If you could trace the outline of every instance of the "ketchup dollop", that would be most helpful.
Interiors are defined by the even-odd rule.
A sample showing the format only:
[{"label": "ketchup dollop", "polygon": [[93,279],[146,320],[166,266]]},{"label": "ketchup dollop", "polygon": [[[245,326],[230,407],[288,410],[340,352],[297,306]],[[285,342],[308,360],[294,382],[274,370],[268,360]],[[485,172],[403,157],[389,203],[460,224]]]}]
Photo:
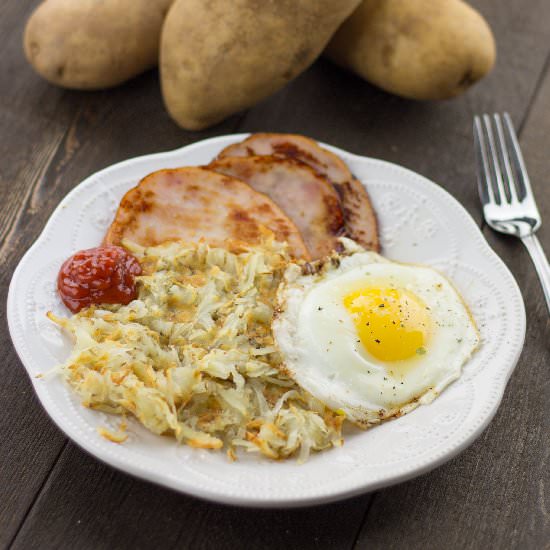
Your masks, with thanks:
[{"label": "ketchup dollop", "polygon": [[74,313],[92,304],[127,304],[138,296],[134,278],[143,272],[137,259],[123,248],[118,246],[105,246],[80,251],[65,261],[60,270],[57,281],[58,292],[65,305]]}]

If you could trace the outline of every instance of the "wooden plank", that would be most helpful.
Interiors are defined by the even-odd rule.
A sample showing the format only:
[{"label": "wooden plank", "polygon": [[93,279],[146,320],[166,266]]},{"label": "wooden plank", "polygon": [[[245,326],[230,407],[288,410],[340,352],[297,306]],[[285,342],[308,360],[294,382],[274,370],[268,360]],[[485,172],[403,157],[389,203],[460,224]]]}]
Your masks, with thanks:
[{"label": "wooden plank", "polygon": [[[286,512],[260,511],[248,512],[244,522],[242,511],[234,508],[211,505],[152,486],[119,473],[96,461],[69,444],[61,456],[60,462],[46,479],[45,474],[57,454],[44,463],[44,469],[36,477],[36,483],[46,482],[15,541],[15,546],[30,547],[39,544],[45,547],[72,546],[81,548],[147,546],[175,541],[184,546],[191,540],[204,547],[242,546],[242,541],[274,547],[301,547],[312,545],[351,547],[369,501],[369,496],[341,504],[301,511]],[[6,253],[13,255],[13,266],[21,253],[38,234],[49,214],[62,196],[89,173],[122,159],[157,150],[169,149],[216,134],[233,132],[239,120],[238,116],[207,132],[195,133],[183,132],[170,122],[163,109],[157,89],[156,75],[152,73],[116,90],[87,94],[60,92],[42,83],[31,74],[28,80],[45,89],[34,101],[43,101],[42,93],[64,94],[73,107],[58,135],[57,141],[35,179],[38,183],[16,203],[18,208],[25,203],[26,207],[15,221],[5,246]],[[12,482],[5,484],[10,495],[3,500],[15,513],[2,515],[11,522],[0,526],[4,542],[11,540],[38,488],[32,484],[26,488]],[[13,355],[9,368],[17,374],[19,386],[26,386],[32,392],[17,360]],[[52,431],[60,439],[57,446],[41,442],[42,446],[57,452],[64,439],[52,426],[43,439],[50,440]],[[31,440],[28,431],[18,427],[19,446]],[[147,518],[139,529],[132,522],[124,523],[123,518]],[[126,498],[120,502],[118,494],[142,494],[143,498]],[[112,522],[105,519],[110,515],[106,502],[114,504]],[[148,502],[155,500],[156,519],[152,517]],[[13,471],[14,465],[7,461],[6,475]],[[33,469],[23,461],[21,468],[32,473]],[[13,398],[4,403],[13,408]],[[82,476],[82,471],[93,472],[90,476]],[[87,525],[90,530],[77,528],[82,524]],[[233,539],[227,539],[227,532],[233,532]],[[145,136],[143,122],[144,117],[147,121]],[[203,525],[215,525],[204,531]],[[6,423],[11,420],[6,409]],[[10,396],[19,390],[11,388]],[[34,161],[25,164],[36,166]]]},{"label": "wooden plank", "polygon": [[[478,441],[459,457],[430,474],[399,486],[382,491],[375,495],[369,515],[358,540],[357,548],[392,550],[406,546],[414,548],[547,548],[550,536],[550,448],[548,444],[550,388],[548,369],[550,362],[550,326],[543,297],[533,266],[519,240],[497,235],[485,226],[484,233],[492,246],[512,270],[523,293],[528,319],[526,345],[518,366],[508,385],[503,401],[492,423]],[[511,109],[518,124],[524,122],[521,143],[544,222],[538,236],[550,254],[550,191],[549,187],[547,137],[550,133],[550,71],[547,65],[544,77],[526,121],[514,108],[514,104],[499,101],[486,111]],[[527,10],[524,5],[512,12],[507,3],[507,18],[514,23],[516,33],[528,34],[535,25],[534,18],[550,18],[550,7],[539,5],[537,10]],[[517,70],[526,53],[519,57],[508,57],[505,62]],[[539,49],[550,40],[548,28],[544,38],[538,34],[537,42]],[[470,180],[474,179],[474,164],[469,164]],[[525,12],[532,12],[529,21]],[[502,66],[498,70],[511,70]]]},{"label": "wooden plank", "polygon": [[[161,489],[119,473],[92,459],[69,443],[62,455],[58,466],[53,470],[15,541],[15,546],[31,547],[41,541],[47,548],[62,545],[82,547],[124,547],[139,543],[146,547],[160,541],[175,541],[184,546],[192,539],[199,546],[209,547],[211,543],[241,546],[244,540],[263,541],[272,547],[291,547],[299,542],[302,547],[309,541],[334,544],[338,541],[345,547],[351,547],[369,500],[369,495],[350,502],[302,512],[272,512],[268,511],[247,513],[247,521],[243,522],[242,511],[229,507],[215,506]],[[148,126],[148,140],[141,141],[138,127],[129,127],[128,111],[116,114],[112,106],[130,102],[122,96],[112,100],[100,94],[98,99],[78,112],[66,134],[67,145],[63,145],[46,174],[40,190],[32,195],[30,208],[34,211],[43,199],[53,208],[61,196],[88,173],[122,158],[151,151],[153,143],[156,150],[169,149],[197,139],[203,139],[214,133],[228,133],[235,130],[232,126],[238,118],[230,120],[223,126],[201,134],[185,133],[166,121],[160,102],[150,116],[158,121]],[[112,500],[117,507],[116,517],[134,518],[146,513],[144,503],[155,499],[155,512],[160,521],[141,522],[143,530],[136,527],[121,527],[120,522],[104,523],[105,505]],[[149,85],[137,95],[150,110],[155,99]],[[99,540],[83,529],[71,530],[79,519],[92,529],[99,529]],[[143,499],[130,498],[120,502],[112,495],[132,493],[143,492]],[[160,518],[177,518],[175,531],[170,534],[166,525]],[[123,141],[121,135],[112,135],[113,127],[123,134],[132,133],[131,141]],[[93,465],[85,468],[93,472],[90,478],[82,476],[83,463]],[[201,527],[208,522],[218,527],[209,527],[206,540]],[[269,531],[274,528],[277,535],[265,540]],[[228,530],[236,535],[232,540],[225,537]],[[68,502],[61,510],[59,502]],[[85,484],[86,492],[78,485]],[[155,80],[147,76],[142,79]]]},{"label": "wooden plank", "polygon": [[[31,232],[25,235],[15,229],[22,220],[21,208],[41,182],[43,174],[48,168],[61,143],[75,106],[59,102],[60,93],[55,92],[49,96],[46,109],[38,107],[44,98],[42,86],[35,88],[36,100],[30,102],[24,91],[37,83],[37,79],[21,72],[24,62],[21,50],[20,27],[32,7],[32,2],[3,2],[0,8],[0,32],[3,37],[3,55],[0,61],[3,77],[0,81],[0,155],[3,160],[0,169],[0,256],[2,260],[0,271],[0,345],[4,355],[0,388],[0,464],[0,546],[4,547],[14,535],[64,444],[65,438],[53,425],[38,403],[28,379],[12,347],[8,332],[5,314],[6,295],[11,274],[22,252],[35,238]],[[7,245],[17,241],[20,248]]]},{"label": "wooden plank", "polygon": [[[171,123],[163,107],[156,72],[152,71],[118,89],[103,92],[83,93],[61,90],[48,84],[34,74],[24,59],[21,44],[21,34],[24,22],[37,1],[11,0],[0,4],[0,33],[3,38],[3,54],[0,61],[3,77],[0,81],[0,155],[3,160],[0,169],[0,254],[2,261],[0,271],[0,344],[4,354],[2,383],[0,387],[0,440],[7,443],[0,446],[0,547],[4,547],[15,535],[66,441],[65,437],[51,422],[36,399],[31,384],[11,344],[6,321],[5,309],[8,286],[13,271],[22,255],[39,234],[51,212],[66,193],[88,175],[110,164],[136,155],[178,147],[197,140],[199,134],[185,133]],[[200,138],[233,131],[240,118],[236,117],[208,132],[200,134]]]},{"label": "wooden plank", "polygon": [[[512,270],[523,293],[528,317],[526,345],[520,361],[508,385],[503,401],[492,423],[479,440],[458,458],[430,474],[375,495],[370,513],[359,538],[357,548],[400,549],[405,542],[412,548],[545,548],[550,538],[550,449],[548,444],[550,388],[548,369],[550,362],[550,325],[543,296],[533,267],[521,243],[512,238],[502,237],[485,228],[484,232],[491,245]],[[541,212],[547,222],[550,218],[550,194],[548,190],[548,161],[545,141],[540,138],[550,133],[550,71],[547,76],[524,130],[521,141]],[[550,224],[546,223],[538,234],[546,249],[550,253]]]},{"label": "wooden plank", "polygon": [[368,495],[339,504],[287,511],[249,510],[209,503],[140,481],[105,466],[73,445],[69,444],[13,545],[13,549],[40,548],[118,549],[129,548],[164,548],[171,547],[200,549],[239,548],[350,548],[362,519]]},{"label": "wooden plank", "polygon": [[[247,512],[245,523],[241,510],[201,502],[134,479],[109,468],[69,444],[62,453],[59,464],[48,474],[64,444],[64,437],[49,421],[37,402],[26,376],[11,347],[5,325],[1,334],[9,352],[5,368],[13,377],[13,383],[0,390],[0,430],[9,427],[14,430],[11,455],[0,455],[0,547],[15,539],[15,547],[76,547],[80,548],[145,547],[173,542],[186,547],[191,540],[204,547],[220,544],[242,546],[242,541],[262,542],[273,547],[293,547],[322,544],[351,546],[363,517],[369,496],[345,504],[293,512]],[[214,135],[234,132],[241,119],[239,115],[208,131],[198,133],[184,132],[170,121],[162,106],[156,73],[152,72],[114,90],[83,94],[58,90],[41,81],[29,69],[14,46],[11,72],[22,76],[16,87],[21,98],[16,109],[7,109],[16,94],[6,102],[5,117],[15,125],[5,136],[14,134],[21,142],[2,139],[4,157],[8,159],[23,142],[37,147],[32,120],[42,113],[41,105],[55,102],[57,109],[49,107],[39,134],[44,138],[44,149],[34,155],[21,156],[19,172],[7,176],[0,186],[0,192],[10,196],[3,253],[6,259],[3,286],[5,292],[11,272],[25,249],[37,237],[50,213],[63,195],[90,173],[119,160],[156,151],[167,150]],[[20,27],[26,15],[22,12],[18,20],[12,17],[9,26]],[[38,423],[25,425],[22,421],[29,417],[42,419],[42,426]],[[16,196],[7,181],[17,181]],[[39,429],[41,437],[36,439],[32,429]],[[233,539],[227,539],[227,531],[235,534]],[[204,525],[210,535],[204,540]],[[276,535],[267,537],[274,526]],[[24,524],[16,538],[22,520]],[[153,500],[154,518],[150,504]]]},{"label": "wooden plank", "polygon": [[[507,107],[515,118],[522,118],[534,90],[547,52],[544,15],[549,11],[542,0],[530,0],[529,4],[517,0],[497,9],[486,0],[480,6],[486,9],[497,32],[501,54],[511,63],[500,65],[493,75],[464,99],[437,104],[421,104],[393,98],[322,60],[283,91],[248,113],[240,130],[298,131],[357,152],[399,162],[428,175],[455,193],[479,220],[478,196],[472,191],[471,112]],[[175,546],[206,548],[267,547],[352,547],[359,524],[369,504],[369,496],[324,507],[293,511],[247,511],[205,503],[135,480],[104,466],[69,444],[46,482],[15,541],[15,547],[68,547],[89,548]],[[154,72],[116,90],[94,94],[63,93],[62,110],[71,106],[63,140],[19,224],[26,236],[12,242],[10,249],[19,251],[37,235],[48,214],[61,196],[88,173],[122,158],[156,150],[167,149],[214,134],[233,131],[239,118],[204,133],[184,133],[169,121],[160,104]],[[471,493],[474,504],[485,499],[468,480],[472,468],[491,463],[481,442],[464,456],[473,456],[463,467],[452,510],[465,506],[462,496]],[[424,493],[408,500],[410,506],[420,508],[424,497],[445,499],[445,485],[450,479],[440,477],[443,468],[415,483],[430,482]],[[395,499],[389,504],[403,513],[380,530],[385,542],[395,539],[414,548],[400,532],[408,533],[405,509]],[[468,520],[453,528],[451,515],[438,499],[437,516],[450,531],[450,541],[462,536],[471,541]],[[375,508],[361,535],[361,544],[377,540],[371,518],[378,524],[385,518]],[[53,89],[39,92],[22,85],[27,101],[42,101]],[[503,425],[495,453],[498,457],[506,453],[506,429]],[[23,491],[26,504],[27,495],[22,484],[11,482],[11,492]],[[22,370],[14,358],[9,368],[21,377]],[[19,448],[33,439],[27,430],[22,436]],[[31,391],[25,378],[12,392],[21,388]],[[507,517],[505,524],[514,529],[515,518]],[[509,483],[513,473],[504,472],[501,477]],[[0,413],[16,400],[9,397]],[[20,418],[20,408],[8,420]],[[473,518],[480,510],[474,506],[471,513]]]}]

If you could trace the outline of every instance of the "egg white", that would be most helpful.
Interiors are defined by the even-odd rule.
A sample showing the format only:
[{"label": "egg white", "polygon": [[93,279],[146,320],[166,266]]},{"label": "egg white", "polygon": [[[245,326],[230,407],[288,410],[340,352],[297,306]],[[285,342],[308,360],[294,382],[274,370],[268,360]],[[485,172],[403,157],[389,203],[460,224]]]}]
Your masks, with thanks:
[{"label": "egg white", "polygon": [[[408,412],[420,404],[429,403],[446,387],[460,376],[462,367],[479,344],[479,336],[475,323],[460,296],[449,281],[441,274],[427,267],[392,262],[372,252],[356,252],[351,255],[340,258],[318,273],[304,276],[295,266],[289,269],[278,293],[279,313],[273,324],[275,340],[284,358],[289,375],[302,387],[333,410],[340,410],[352,421],[363,426],[369,426],[387,418]],[[415,293],[428,306],[434,329],[425,353],[406,360],[385,362],[377,359],[368,352],[361,343],[352,318],[343,303],[344,296],[366,287],[387,288],[389,285]]]}]

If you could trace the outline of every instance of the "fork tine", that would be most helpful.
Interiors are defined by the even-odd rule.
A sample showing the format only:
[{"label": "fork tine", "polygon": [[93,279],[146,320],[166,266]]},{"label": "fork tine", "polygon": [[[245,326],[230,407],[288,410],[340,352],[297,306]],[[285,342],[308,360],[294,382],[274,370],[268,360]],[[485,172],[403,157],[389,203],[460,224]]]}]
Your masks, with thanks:
[{"label": "fork tine", "polygon": [[497,144],[498,144],[502,159],[506,176],[504,182],[509,194],[510,199],[512,203],[517,203],[518,199],[514,174],[511,167],[507,144],[504,135],[502,123],[500,115],[495,113],[493,116],[497,132]]},{"label": "fork tine", "polygon": [[517,176],[518,192],[520,200],[522,200],[528,197],[534,200],[530,183],[518,140],[510,115],[506,111],[503,115],[508,136],[512,146],[511,151],[511,159],[516,170]]},{"label": "fork tine", "polygon": [[504,188],[498,153],[496,148],[490,115],[484,114],[483,119],[488,140],[490,156],[492,160],[492,173],[494,174],[496,186],[499,195],[495,194],[498,204],[502,204],[507,202],[507,197]]},{"label": "fork tine", "polygon": [[493,187],[491,180],[491,172],[489,166],[488,156],[486,146],[481,120],[479,116],[474,116],[474,139],[477,164],[477,171],[478,189],[481,201],[483,205],[495,202]]}]

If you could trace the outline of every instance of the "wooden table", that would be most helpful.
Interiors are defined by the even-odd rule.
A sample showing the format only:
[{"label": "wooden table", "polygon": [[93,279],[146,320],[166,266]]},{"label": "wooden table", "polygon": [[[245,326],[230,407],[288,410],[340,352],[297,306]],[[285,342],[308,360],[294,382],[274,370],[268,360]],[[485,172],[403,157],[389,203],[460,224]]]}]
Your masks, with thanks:
[{"label": "wooden table", "polygon": [[[544,222],[539,237],[550,253],[550,3],[546,0],[476,0],[475,5],[487,16],[497,37],[499,59],[493,74],[462,98],[440,103],[415,103],[389,95],[322,60],[272,98],[208,131],[191,133],[181,130],[170,120],[162,105],[157,74],[154,70],[116,89],[92,94],[60,90],[39,79],[24,61],[20,38],[26,17],[38,2],[30,0],[1,0],[0,5],[1,66],[0,77],[0,289],[2,364],[0,387],[0,547],[29,548],[352,548],[543,548],[550,549],[550,329],[542,294],[528,255],[518,241],[496,235],[482,223],[476,190],[471,128],[474,113],[509,110],[519,129],[523,149]],[[513,272],[523,292],[528,318],[526,346],[500,408],[488,429],[468,450],[442,467],[413,481],[335,504],[295,510],[246,510],[200,501],[125,475],[97,461],[67,440],[42,409],[10,341],[4,312],[8,286],[14,267],[41,230],[60,199],[86,176],[115,162],[146,153],[168,150],[211,136],[235,132],[261,130],[303,133],[354,152],[397,162],[432,178],[458,198],[481,226],[487,239]]]}]

